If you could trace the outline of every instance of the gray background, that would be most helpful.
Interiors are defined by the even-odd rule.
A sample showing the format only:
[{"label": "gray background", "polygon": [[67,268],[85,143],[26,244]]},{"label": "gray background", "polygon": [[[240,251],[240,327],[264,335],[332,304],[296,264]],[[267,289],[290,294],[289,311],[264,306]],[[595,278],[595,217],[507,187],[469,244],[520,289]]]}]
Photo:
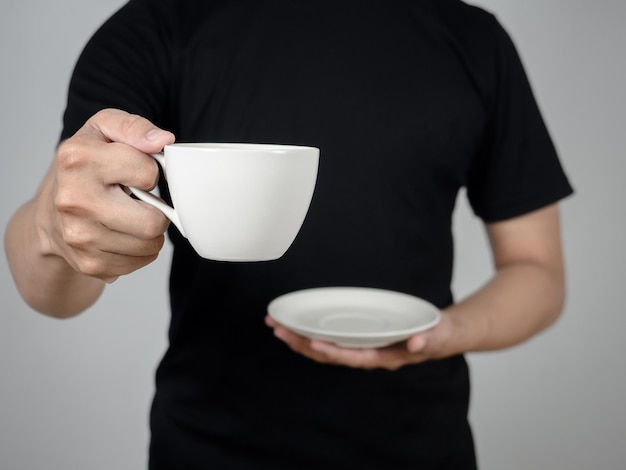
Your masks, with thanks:
[{"label": "gray background", "polygon": [[[622,469],[626,463],[626,372],[624,364],[626,317],[624,313],[624,204],[626,193],[623,186],[626,110],[625,79],[626,3],[621,0],[483,0],[478,3],[497,14],[516,41],[568,173],[578,193],[562,204],[569,291],[567,307],[559,324],[524,345],[502,352],[469,355],[474,383],[471,412],[481,467],[486,470],[570,469]],[[40,316],[25,306],[15,291],[4,257],[0,257],[0,467],[4,470],[69,469],[139,469],[145,467],[148,438],[147,421],[154,369],[164,349],[168,319],[166,288],[169,253],[167,248],[156,263],[111,285],[97,305],[76,319],[61,321]],[[0,18],[0,124],[2,135],[0,226],[4,227],[16,205],[31,197],[50,160],[59,132],[68,78],[79,51],[95,28],[123,2],[119,0],[3,0]],[[491,272],[483,231],[461,196],[455,219],[458,255],[454,288],[461,296],[478,286]]]}]

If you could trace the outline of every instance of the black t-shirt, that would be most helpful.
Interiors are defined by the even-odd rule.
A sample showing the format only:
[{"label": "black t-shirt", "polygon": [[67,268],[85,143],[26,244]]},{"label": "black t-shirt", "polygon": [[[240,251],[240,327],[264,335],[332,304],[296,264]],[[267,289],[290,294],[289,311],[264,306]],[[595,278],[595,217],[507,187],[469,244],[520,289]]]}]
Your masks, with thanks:
[{"label": "black t-shirt", "polygon": [[[323,286],[364,286],[397,290],[422,297],[443,308],[453,302],[450,286],[453,265],[452,214],[459,189],[465,187],[475,214],[488,222],[517,216],[554,202],[571,193],[512,42],[492,15],[456,0],[249,0],[209,1],[135,0],[128,3],[95,34],[79,60],[70,87],[63,138],[69,137],[97,110],[111,106],[142,115],[176,134],[178,141],[247,142],[313,145],[322,149],[318,182],[309,214],[294,244],[281,260],[261,263],[226,263],[200,259],[173,226],[169,232],[174,248],[170,286],[172,315],[168,349],[158,369],[151,419],[151,469],[239,468],[261,469],[350,468],[377,469],[473,469],[476,464],[468,419],[469,377],[463,356],[387,371],[366,371],[319,364],[291,352],[263,323],[268,301],[292,290]],[[162,194],[167,198],[166,182],[161,183]]]}]

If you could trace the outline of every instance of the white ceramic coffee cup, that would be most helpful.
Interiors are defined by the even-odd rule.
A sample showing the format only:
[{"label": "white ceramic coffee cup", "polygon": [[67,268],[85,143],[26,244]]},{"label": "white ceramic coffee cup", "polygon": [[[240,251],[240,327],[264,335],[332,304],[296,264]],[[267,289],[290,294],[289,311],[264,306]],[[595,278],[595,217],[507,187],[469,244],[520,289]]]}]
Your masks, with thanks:
[{"label": "white ceramic coffee cup", "polygon": [[319,158],[319,149],[312,147],[265,144],[219,143],[176,143],[165,147],[163,154],[152,155],[162,166],[168,184],[173,208],[151,193],[135,188],[129,188],[137,197],[162,211],[189,241],[198,254],[205,258],[224,261],[263,261],[276,259],[282,256],[292,244],[303,223],[311,201],[317,177]]}]

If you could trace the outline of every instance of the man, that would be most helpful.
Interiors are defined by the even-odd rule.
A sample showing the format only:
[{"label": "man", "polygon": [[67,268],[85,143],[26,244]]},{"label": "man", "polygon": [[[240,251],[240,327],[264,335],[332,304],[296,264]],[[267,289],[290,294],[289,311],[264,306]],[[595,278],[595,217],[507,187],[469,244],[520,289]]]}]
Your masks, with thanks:
[{"label": "man", "polygon": [[[170,286],[172,314],[169,348],[157,372],[157,388],[151,415],[151,469],[190,468],[381,468],[470,469],[476,466],[468,415],[469,378],[463,352],[502,349],[526,340],[555,321],[563,306],[564,284],[557,202],[571,192],[510,39],[490,14],[456,0],[352,1],[176,1],[133,0],[102,26],[84,50],[72,78],[61,144],[35,198],[17,210],[6,231],[7,256],[20,292],[33,308],[57,317],[77,315],[97,300],[106,283],[143,267],[158,256],[168,224],[162,213],[128,196],[127,185],[151,190],[157,183],[167,200],[167,186],[150,156],[173,141],[264,142],[311,145],[321,148],[320,171],[314,199],[301,233],[283,259],[266,263],[226,263],[200,259],[174,227],[168,231],[174,248]],[[265,316],[267,303],[283,293],[314,287],[347,285],[391,289],[422,297],[443,309],[441,322],[431,330],[385,349],[347,349],[301,337]],[[484,222],[493,254],[495,274],[477,293],[457,303],[449,290],[453,264],[451,218],[459,188],[466,187],[471,205]]]}]

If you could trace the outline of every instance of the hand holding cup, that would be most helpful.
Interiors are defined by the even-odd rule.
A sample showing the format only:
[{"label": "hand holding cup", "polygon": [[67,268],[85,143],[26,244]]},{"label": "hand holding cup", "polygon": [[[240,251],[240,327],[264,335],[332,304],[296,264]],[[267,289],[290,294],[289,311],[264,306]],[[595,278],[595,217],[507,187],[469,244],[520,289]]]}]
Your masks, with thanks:
[{"label": "hand holding cup", "polygon": [[159,129],[145,118],[108,108],[96,114],[74,135],[59,146],[55,160],[41,187],[37,200],[37,215],[39,238],[44,241],[42,249],[45,253],[63,258],[75,271],[110,282],[123,275],[145,266],[156,258],[164,243],[164,233],[169,224],[161,212],[148,205],[130,198],[121,185],[152,189],[158,181],[158,167],[148,154],[157,152],[175,140],[172,133]]}]

